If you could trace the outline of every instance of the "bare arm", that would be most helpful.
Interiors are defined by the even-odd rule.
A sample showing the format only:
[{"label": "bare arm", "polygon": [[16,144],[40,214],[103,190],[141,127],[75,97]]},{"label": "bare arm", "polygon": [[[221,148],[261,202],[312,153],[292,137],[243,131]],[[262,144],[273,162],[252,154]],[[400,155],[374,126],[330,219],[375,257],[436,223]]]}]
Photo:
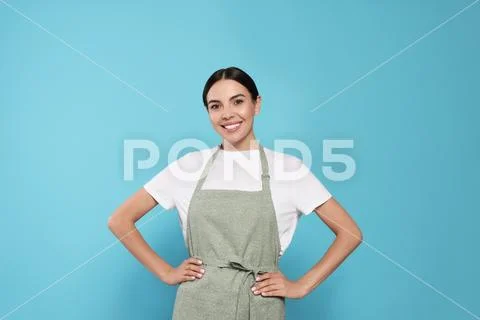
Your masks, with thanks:
[{"label": "bare arm", "polygon": [[304,290],[305,294],[310,293],[334,271],[356,248],[363,241],[363,236],[361,231],[355,222],[333,197],[315,209],[316,215],[335,233],[336,238],[324,255],[313,267],[298,280]]},{"label": "bare arm", "polygon": [[147,243],[135,226],[136,222],[157,205],[156,200],[142,187],[117,208],[108,220],[108,227],[130,252],[149,270],[164,282],[171,285],[188,280],[194,280],[194,276],[199,277],[200,267],[195,266],[197,259],[190,258],[184,261],[178,268],[174,268],[159,256],[156,253]]},{"label": "bare arm", "polygon": [[158,204],[151,195],[146,192],[144,188],[141,188],[136,192],[117,208],[108,220],[108,227],[114,234],[135,257],[148,269],[163,281],[165,275],[172,267],[155,253],[155,251],[149,246],[135,226],[136,222]]}]

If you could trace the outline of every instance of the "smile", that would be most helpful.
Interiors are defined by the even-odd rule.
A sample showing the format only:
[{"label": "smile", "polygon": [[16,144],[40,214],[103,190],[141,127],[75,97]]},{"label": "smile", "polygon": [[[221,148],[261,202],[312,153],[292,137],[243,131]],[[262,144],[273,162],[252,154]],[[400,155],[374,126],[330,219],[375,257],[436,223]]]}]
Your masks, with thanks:
[{"label": "smile", "polygon": [[238,130],[238,129],[241,125],[242,121],[234,124],[224,125],[220,125],[228,132],[234,132]]}]

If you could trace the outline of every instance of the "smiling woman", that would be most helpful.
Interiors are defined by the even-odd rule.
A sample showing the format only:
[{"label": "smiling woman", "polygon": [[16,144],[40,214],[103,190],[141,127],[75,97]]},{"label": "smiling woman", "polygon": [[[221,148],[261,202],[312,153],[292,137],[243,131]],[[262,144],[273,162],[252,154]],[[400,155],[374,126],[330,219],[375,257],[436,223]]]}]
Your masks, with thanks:
[{"label": "smiling woman", "polygon": [[[170,164],[151,179],[115,211],[109,220],[109,227],[135,257],[166,284],[178,285],[173,312],[173,320],[218,319],[227,320],[250,319],[285,319],[285,298],[297,299],[304,297],[329,276],[361,242],[362,234],[355,222],[299,158],[263,147],[257,140],[253,131],[254,118],[260,113],[261,99],[254,81],[247,73],[235,66],[215,71],[208,79],[203,90],[203,100],[209,120],[221,139],[221,143],[211,148],[190,152]],[[298,280],[288,280],[279,269],[279,260],[291,242],[299,217],[315,212],[337,237],[322,259]],[[135,222],[158,204],[168,210],[176,207],[189,257],[176,267],[170,265],[153,251],[135,227]],[[200,164],[198,179],[186,181],[174,173],[173,167],[190,168]],[[245,157],[250,159],[247,166],[226,166]],[[295,173],[285,182],[283,172]]]},{"label": "smiling woman", "polygon": [[212,125],[218,134],[227,142],[223,147],[226,150],[247,150],[251,147],[249,143],[255,140],[253,129],[253,118],[260,112],[261,100],[256,86],[253,80],[250,76],[240,69],[235,67],[218,70],[210,76],[205,85],[202,96],[204,104],[209,114]]}]

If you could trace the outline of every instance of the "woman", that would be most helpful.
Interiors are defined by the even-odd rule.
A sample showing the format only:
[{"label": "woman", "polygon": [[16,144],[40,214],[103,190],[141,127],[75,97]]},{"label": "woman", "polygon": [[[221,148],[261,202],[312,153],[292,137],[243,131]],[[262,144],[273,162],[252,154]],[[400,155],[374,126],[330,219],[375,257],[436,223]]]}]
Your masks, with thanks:
[{"label": "woman", "polygon": [[[285,319],[285,298],[295,299],[304,297],[330,275],[361,242],[362,234],[355,222],[311,172],[287,181],[280,181],[275,169],[281,163],[285,171],[307,167],[297,158],[265,148],[256,140],[253,129],[254,117],[260,112],[261,98],[251,77],[238,67],[217,70],[206,82],[203,93],[203,102],[213,127],[223,140],[220,145],[209,149],[191,152],[170,164],[148,182],[116,210],[109,219],[108,226],[134,256],[165,283],[178,286],[173,315],[173,319]],[[293,237],[299,214],[308,214],[314,211],[335,234],[336,238],[322,259],[298,280],[288,280],[278,268],[278,262]],[[158,204],[167,209],[177,207],[189,257],[177,267],[171,266],[154,252],[135,228],[134,223]],[[200,176],[195,181],[186,181],[173,173],[173,166],[192,167],[200,163],[203,167]],[[225,179],[226,164],[247,155],[254,160],[250,170],[255,178],[240,168],[232,166],[233,178]]]}]

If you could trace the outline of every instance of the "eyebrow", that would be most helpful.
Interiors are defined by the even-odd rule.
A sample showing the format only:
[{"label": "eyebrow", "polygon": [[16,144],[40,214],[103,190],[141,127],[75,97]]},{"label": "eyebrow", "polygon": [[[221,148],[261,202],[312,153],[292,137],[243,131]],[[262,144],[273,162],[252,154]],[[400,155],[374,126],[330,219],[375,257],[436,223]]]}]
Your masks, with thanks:
[{"label": "eyebrow", "polygon": [[[235,95],[230,98],[229,100],[232,100],[240,96],[246,97],[244,96],[246,95],[244,95],[240,93],[240,94]],[[212,102],[221,102],[218,100],[209,100],[207,104],[207,105],[211,103]]]}]

